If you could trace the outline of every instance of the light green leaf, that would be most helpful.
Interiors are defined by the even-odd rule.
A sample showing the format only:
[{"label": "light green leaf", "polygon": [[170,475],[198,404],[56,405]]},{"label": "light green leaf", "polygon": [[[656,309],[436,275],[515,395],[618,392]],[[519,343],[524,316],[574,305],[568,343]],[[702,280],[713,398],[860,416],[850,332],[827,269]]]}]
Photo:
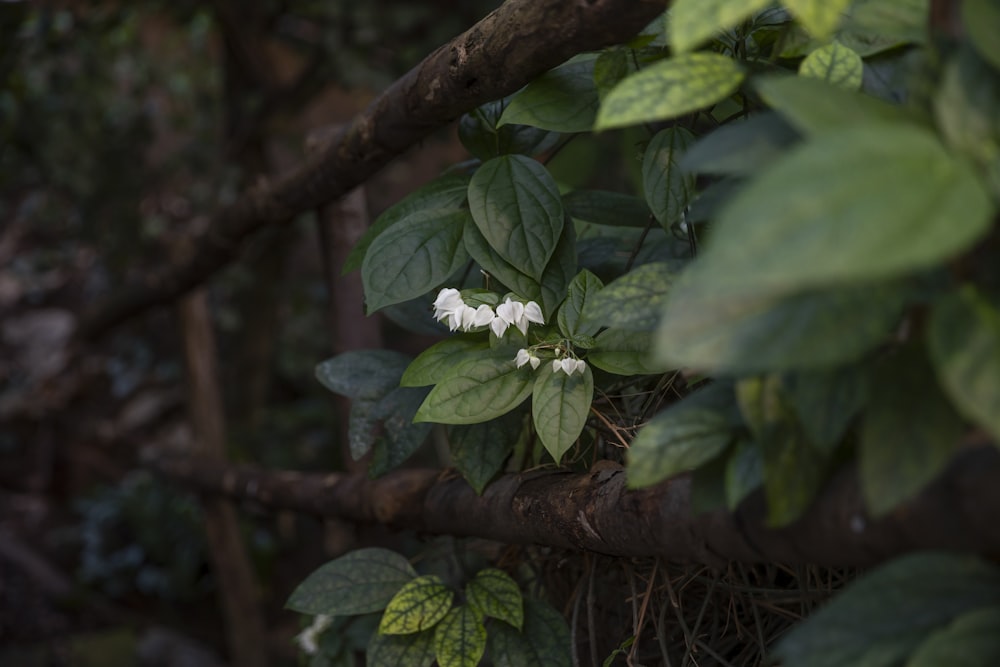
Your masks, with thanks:
[{"label": "light green leaf", "polygon": [[679,168],[679,163],[684,153],[695,141],[694,135],[684,127],[676,126],[659,131],[653,138],[644,153],[642,168],[644,194],[650,209],[663,228],[669,231],[672,226],[680,222],[684,212],[695,194],[695,176]]},{"label": "light green leaf", "polygon": [[414,420],[451,424],[471,424],[486,421],[504,414],[515,408],[531,394],[534,380],[532,369],[527,365],[517,369],[510,349],[498,349],[489,351],[456,365],[451,374],[438,382],[418,411]]},{"label": "light green leaf", "polygon": [[414,213],[393,225],[373,241],[362,263],[362,277],[369,314],[385,306],[402,302],[419,296],[436,287],[470,259],[461,238],[468,212],[456,211],[426,210]]},{"label": "light green leaf", "polygon": [[651,355],[652,336],[649,332],[639,331],[629,331],[613,328],[608,328],[596,337],[594,347],[588,351],[586,361],[603,370],[620,375],[638,375],[663,373],[671,368],[654,360]]},{"label": "light green leaf", "polygon": [[650,212],[643,200],[632,195],[600,190],[575,190],[563,196],[563,204],[570,217],[590,223],[619,227],[629,227],[644,228],[648,225]]},{"label": "light green leaf", "polygon": [[449,173],[441,176],[411,193],[394,205],[384,211],[366,231],[348,255],[342,268],[342,275],[361,268],[363,260],[372,242],[389,227],[418,212],[433,210],[445,212],[457,210],[466,200],[470,175],[463,173]]},{"label": "light green leaf", "polygon": [[473,219],[483,236],[497,253],[515,268],[536,279],[540,279],[543,271],[554,251],[564,225],[563,208],[558,188],[548,171],[538,162],[521,155],[504,155],[485,162],[473,176],[469,186],[469,204]]},{"label": "light green leaf", "polygon": [[523,411],[515,410],[493,420],[471,425],[453,425],[448,429],[450,449],[453,464],[478,494],[482,494],[486,486],[503,468],[504,463],[511,453],[523,429]]},{"label": "light green leaf", "polygon": [[743,294],[752,292],[802,290],[820,286],[858,284],[928,269],[968,248],[989,230],[993,205],[970,166],[949,153],[931,132],[915,127],[877,124],[818,135],[766,170],[726,205],[704,252],[692,267],[703,287]]},{"label": "light green leaf", "polygon": [[850,90],[859,90],[862,84],[863,72],[863,63],[860,55],[848,47],[836,41],[830,43],[811,52],[800,64],[799,75],[825,80],[831,84]]},{"label": "light green leaf", "polygon": [[747,496],[763,484],[763,462],[760,448],[754,442],[741,438],[726,463],[725,478],[725,487],[726,507],[730,512],[734,511]]},{"label": "light green leaf", "polygon": [[678,53],[689,51],[721,31],[732,29],[757,11],[771,4],[769,0],[675,0],[671,6],[668,26],[669,44]]},{"label": "light green leaf", "polygon": [[812,667],[892,667],[903,664],[908,654],[927,639],[928,633],[951,622],[963,613],[996,604],[1000,590],[1000,572],[994,565],[972,556],[937,553],[919,553],[899,558],[854,581],[828,603],[795,627],[778,644],[773,657],[786,666],[805,665]]},{"label": "light green leaf", "polygon": [[516,582],[506,573],[495,568],[486,568],[479,571],[473,579],[466,585],[465,592],[468,604],[482,616],[496,618],[509,624],[520,631],[523,627],[524,615],[524,606],[521,592]]},{"label": "light green leaf", "polygon": [[569,284],[566,299],[558,312],[557,320],[561,333],[568,338],[572,338],[578,335],[593,336],[601,326],[583,322],[582,315],[584,311],[601,291],[603,284],[599,278],[588,270],[582,270]]},{"label": "light green leaf", "polygon": [[570,667],[572,663],[570,650],[571,638],[567,624],[561,615],[549,605],[539,600],[528,598],[524,600],[524,616],[523,633],[505,624],[491,625],[488,643],[489,654],[496,667]]},{"label": "light green leaf", "polygon": [[583,371],[568,375],[562,371],[554,372],[550,363],[546,363],[540,368],[534,385],[532,399],[532,411],[535,428],[542,443],[554,460],[558,463],[565,452],[569,450],[579,437],[586,422],[593,397],[593,377],[589,364]]},{"label": "light green leaf", "polygon": [[996,39],[1000,31],[1000,6],[993,0],[964,0],[961,4],[962,24],[970,40],[980,55],[990,63],[995,69],[1000,69],[1000,42]]},{"label": "light green leaf", "polygon": [[707,107],[724,99],[737,90],[746,75],[739,63],[728,57],[712,53],[691,53],[659,62],[623,80],[603,99],[595,126],[599,130],[673,118]]},{"label": "light green leaf", "polygon": [[861,430],[859,446],[859,468],[863,495],[872,516],[882,516],[917,493],[943,470],[951,458],[964,430],[962,421],[940,389],[923,351],[919,346],[912,345],[881,361],[875,368],[870,397]]},{"label": "light green leaf", "polygon": [[831,36],[841,21],[841,14],[851,5],[851,0],[782,0],[782,3],[811,34],[818,39],[825,39]]},{"label": "light green leaf", "polygon": [[911,294],[907,285],[888,283],[771,295],[739,294],[704,286],[704,274],[696,276],[689,272],[676,282],[667,296],[663,319],[656,336],[656,358],[668,366],[697,368],[704,371],[742,374],[795,369],[822,368],[853,360],[885,341],[898,321]]},{"label": "light green leaf", "polygon": [[907,663],[908,667],[994,667],[1000,663],[1000,606],[990,606],[965,613],[955,619],[948,625],[934,632],[916,649]]},{"label": "light green leaf", "polygon": [[430,667],[435,660],[434,641],[434,630],[430,629],[422,632],[402,635],[381,634],[377,632],[373,633],[368,645],[366,655],[366,667]]},{"label": "light green leaf", "polygon": [[453,608],[435,627],[434,644],[437,662],[440,667],[476,667],[485,653],[487,641],[487,631],[479,615],[467,605],[460,605]]},{"label": "light green leaf", "polygon": [[901,43],[923,43],[927,40],[929,19],[930,0],[854,0],[850,8],[846,26],[849,30],[894,39]]},{"label": "light green leaf", "polygon": [[684,152],[679,167],[686,171],[708,174],[729,175],[752,175],[781,156],[800,136],[777,112],[767,111],[750,116],[747,120],[731,122],[716,129],[701,138]]},{"label": "light green leaf", "polygon": [[535,79],[512,98],[500,118],[498,125],[512,123],[532,126],[551,131],[566,133],[587,132],[592,129],[598,106],[598,95],[594,80],[595,56],[572,60],[549,71]]},{"label": "light green leaf", "polygon": [[994,443],[1000,443],[1000,311],[972,286],[967,286],[959,291],[948,295],[933,306],[929,326],[929,347],[931,359],[944,388],[960,412],[968,418],[984,427],[993,437]]},{"label": "light green leaf", "polygon": [[380,548],[364,548],[346,554],[325,564],[313,572],[293,591],[286,604],[286,608],[306,614],[355,615],[373,612],[382,610],[403,586],[418,575],[403,556],[389,550]]},{"label": "light green leaf", "polygon": [[670,262],[652,262],[640,266],[611,282],[586,304],[583,315],[585,321],[632,331],[649,331],[655,329],[663,310],[663,305],[677,270]]},{"label": "light green leaf", "polygon": [[406,369],[399,381],[400,386],[407,387],[425,386],[435,384],[448,375],[454,365],[489,348],[488,342],[480,336],[467,336],[457,335],[434,344],[425,350],[412,361]]},{"label": "light green leaf", "polygon": [[407,634],[416,633],[431,628],[447,615],[452,606],[454,594],[437,575],[424,575],[415,578],[404,585],[388,603],[379,625],[378,632],[384,634]]}]

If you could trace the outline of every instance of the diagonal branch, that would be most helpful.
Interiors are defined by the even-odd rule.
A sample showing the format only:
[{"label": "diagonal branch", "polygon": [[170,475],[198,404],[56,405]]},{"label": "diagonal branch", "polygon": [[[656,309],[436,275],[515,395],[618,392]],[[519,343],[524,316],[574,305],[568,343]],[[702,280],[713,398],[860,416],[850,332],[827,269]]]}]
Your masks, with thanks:
[{"label": "diagonal branch", "polygon": [[576,54],[624,41],[633,36],[666,7],[664,0],[510,0],[460,36],[435,51],[392,85],[321,150],[308,157],[296,171],[281,179],[252,188],[235,202],[215,213],[193,256],[183,262],[155,267],[142,282],[125,287],[93,307],[81,320],[77,336],[89,340],[151,307],[167,303],[195,287],[236,257],[242,240],[265,226],[283,223],[347,193],[428,134],[482,104],[511,94],[534,78]]},{"label": "diagonal branch", "polygon": [[462,479],[432,470],[403,469],[373,481],[357,475],[265,471],[249,467],[209,467],[192,459],[162,459],[149,464],[159,473],[199,491],[247,500],[268,508],[292,510],[319,516],[335,516],[358,522],[376,522],[426,533],[481,537],[506,543],[529,543],[629,557],[663,557],[671,560],[716,565],[730,561],[804,563],[832,566],[868,566],[899,554],[920,549],[950,549],[997,556],[1000,550],[1000,454],[994,447],[982,447],[961,453],[947,472],[915,498],[878,520],[866,516],[856,474],[848,470],[835,477],[804,516],[793,525],[778,529],[766,527],[763,494],[754,494],[733,513],[722,511],[693,515],[690,510],[690,481],[683,476],[644,490],[627,490],[623,468],[605,461],[584,475],[555,470],[508,475],[491,484],[480,497]]}]

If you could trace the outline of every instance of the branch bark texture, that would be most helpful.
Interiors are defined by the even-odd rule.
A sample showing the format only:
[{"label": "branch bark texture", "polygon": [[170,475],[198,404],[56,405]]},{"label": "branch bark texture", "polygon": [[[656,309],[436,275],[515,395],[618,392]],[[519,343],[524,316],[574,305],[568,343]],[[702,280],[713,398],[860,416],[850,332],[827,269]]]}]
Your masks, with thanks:
[{"label": "branch bark texture", "polygon": [[336,516],[359,522],[376,522],[426,533],[481,537],[506,543],[530,543],[626,557],[662,557],[673,561],[720,565],[730,561],[800,563],[834,566],[869,566],[899,554],[922,549],[946,549],[1000,556],[1000,453],[990,447],[964,452],[944,475],[915,498],[877,521],[866,514],[855,472],[846,470],[834,479],[799,522],[783,528],[768,528],[762,493],[754,494],[733,513],[719,511],[695,515],[690,510],[690,481],[683,476],[644,490],[627,490],[625,472],[619,465],[603,462],[586,474],[552,471],[508,475],[491,484],[481,496],[454,474],[419,469],[399,470],[375,481],[352,475],[263,471],[255,468],[207,467],[195,460],[161,459],[150,466],[169,478],[202,492],[223,494],[275,509],[288,509],[319,516]]},{"label": "branch bark texture", "polygon": [[633,36],[666,7],[663,0],[510,0],[467,31],[435,51],[395,83],[320,150],[309,156],[293,173],[272,182],[262,182],[213,215],[208,233],[201,239],[193,256],[179,264],[167,263],[151,270],[143,281],[128,286],[93,307],[82,319],[77,333],[83,339],[93,338],[151,307],[167,303],[197,286],[236,257],[242,240],[262,228],[294,219],[297,215],[341,197],[434,130],[482,104],[511,94],[534,78],[576,54],[624,41]]}]

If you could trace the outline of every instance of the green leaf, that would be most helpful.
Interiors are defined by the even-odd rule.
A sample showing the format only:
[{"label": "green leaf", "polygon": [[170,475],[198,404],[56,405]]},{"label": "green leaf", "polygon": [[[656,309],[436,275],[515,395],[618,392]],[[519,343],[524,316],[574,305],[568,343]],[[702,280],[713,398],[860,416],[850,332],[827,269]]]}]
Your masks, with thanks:
[{"label": "green leaf", "polygon": [[668,230],[680,221],[695,192],[695,176],[679,168],[680,160],[687,148],[695,142],[694,134],[682,127],[676,126],[659,131],[652,139],[644,154],[642,167],[643,185],[646,200],[651,210],[664,229]]},{"label": "green leaf", "polygon": [[518,155],[505,155],[485,162],[473,176],[469,186],[469,203],[473,219],[483,236],[500,256],[518,270],[536,279],[540,279],[544,269],[554,251],[564,224],[563,208],[558,188],[545,167],[530,158]]},{"label": "green leaf", "polygon": [[859,90],[862,84],[863,70],[863,63],[860,55],[848,47],[836,41],[834,41],[813,51],[801,62],[799,70],[799,75],[825,80],[831,84],[850,90]]},{"label": "green leaf", "polygon": [[751,175],[759,172],[762,167],[776,160],[801,136],[776,112],[767,111],[750,116],[745,120],[732,122],[722,126],[702,137],[685,151],[678,166],[685,171],[707,174],[728,175]]},{"label": "green leaf", "polygon": [[552,257],[543,272],[539,286],[541,294],[540,304],[547,322],[566,296],[569,284],[578,272],[576,242],[576,233],[573,224],[566,224]]},{"label": "green leaf", "polygon": [[320,363],[316,366],[315,373],[317,379],[329,390],[340,395],[355,399],[379,399],[398,385],[400,377],[410,362],[410,358],[401,353],[389,350],[377,349],[375,350],[357,350],[344,353]]},{"label": "green leaf", "polygon": [[567,213],[573,218],[591,223],[610,226],[643,228],[647,226],[650,213],[644,201],[636,196],[601,190],[575,190],[563,196],[563,204]]},{"label": "green leaf", "polygon": [[383,212],[367,230],[348,255],[342,268],[342,275],[361,268],[365,256],[372,242],[389,227],[414,214],[430,210],[449,211],[457,210],[466,200],[470,175],[463,173],[449,173],[441,176],[411,193],[403,199]]},{"label": "green leaf", "polygon": [[948,625],[930,635],[914,652],[907,663],[907,667],[939,667],[945,665],[949,667],[994,667],[1000,663],[1000,606],[992,606],[968,612],[958,617]]},{"label": "green leaf", "polygon": [[569,338],[579,335],[590,336],[594,335],[601,326],[583,322],[581,316],[584,311],[601,291],[603,287],[602,281],[590,271],[583,270],[569,283],[566,299],[558,312],[557,320],[561,333]]},{"label": "green leaf", "polygon": [[941,391],[922,349],[914,344],[883,360],[875,367],[870,398],[861,430],[859,448],[859,463],[862,491],[871,515],[882,516],[918,492],[941,472],[952,457],[964,429],[962,421]]},{"label": "green leaf", "polygon": [[496,618],[509,624],[519,631],[523,629],[524,615],[524,605],[521,592],[517,584],[506,572],[493,568],[486,568],[479,571],[473,579],[466,585],[465,593],[468,604],[482,616]]},{"label": "green leaf", "polygon": [[827,370],[797,372],[784,380],[789,399],[802,426],[810,441],[826,453],[831,453],[842,440],[851,424],[857,417],[868,398],[867,376],[856,366],[842,366]]},{"label": "green leaf", "polygon": [[554,372],[551,364],[544,364],[539,370],[534,384],[532,398],[532,411],[535,428],[542,443],[557,464],[559,463],[564,453],[570,449],[579,437],[585,425],[593,398],[593,376],[588,364],[583,371],[568,375],[562,371]]},{"label": "green leaf", "polygon": [[531,394],[534,378],[530,365],[517,369],[510,349],[498,349],[486,352],[456,365],[451,374],[438,382],[418,411],[415,420],[451,424],[471,424],[486,421],[504,414],[515,408]]},{"label": "green leaf", "polygon": [[841,20],[841,14],[851,5],[851,0],[782,0],[782,3],[811,34],[818,39],[825,39],[831,36]]},{"label": "green leaf", "polygon": [[586,304],[583,315],[585,321],[605,326],[613,326],[620,329],[634,331],[649,331],[655,329],[662,313],[663,305],[676,273],[676,268],[669,262],[652,262],[640,266],[611,282]]},{"label": "green leaf", "polygon": [[452,463],[479,495],[486,486],[503,468],[504,463],[511,453],[523,429],[523,411],[515,410],[498,418],[477,424],[467,425],[454,425],[448,429]]},{"label": "green leaf", "polygon": [[656,357],[668,366],[698,368],[704,371],[744,374],[781,370],[822,368],[854,360],[885,341],[898,321],[912,292],[905,284],[889,283],[771,295],[739,294],[704,286],[706,275],[682,274],[666,297],[666,307],[656,338]]},{"label": "green leaf", "polygon": [[613,87],[623,79],[636,70],[634,62],[631,56],[632,50],[623,46],[604,50],[595,61],[593,74],[595,86],[598,92],[599,98],[603,100]]},{"label": "green leaf", "polygon": [[714,53],[690,53],[659,62],[625,79],[614,88],[602,102],[595,126],[598,131],[646,122],[675,118],[717,103],[735,92],[745,77],[742,67],[734,59]]},{"label": "green leaf", "polygon": [[851,30],[894,39],[901,43],[923,43],[927,40],[928,32],[930,0],[854,0],[849,13],[848,26]]},{"label": "green leaf", "polygon": [[946,296],[934,305],[929,323],[929,348],[932,361],[944,388],[960,412],[968,418],[984,427],[993,437],[995,443],[1000,443],[1000,311],[983,297],[972,285]]},{"label": "green leaf", "polygon": [[366,658],[366,667],[430,667],[435,660],[434,639],[434,629],[417,633],[401,635],[392,635],[373,633],[367,649]]},{"label": "green leaf", "polygon": [[929,131],[915,127],[878,124],[818,135],[766,170],[727,204],[702,255],[693,267],[705,286],[744,294],[759,290],[803,290],[820,286],[863,283],[927,269],[968,248],[989,230],[993,204],[969,165],[950,154]]},{"label": "green leaf", "polygon": [[732,513],[748,495],[763,484],[763,461],[760,449],[754,442],[742,438],[737,444],[733,452],[726,461],[725,478],[725,489],[726,507]]},{"label": "green leaf", "polygon": [[618,375],[638,375],[663,373],[671,368],[658,362],[651,357],[652,336],[649,332],[639,331],[630,331],[614,328],[608,328],[596,337],[594,347],[588,351],[586,361],[603,370]]},{"label": "green leaf", "polygon": [[559,139],[559,134],[526,125],[510,124],[499,126],[499,120],[510,99],[506,98],[484,104],[472,112],[463,115],[459,120],[458,133],[461,143],[476,158],[484,162],[501,155],[519,153],[527,155],[536,155],[553,147]]},{"label": "green leaf", "polygon": [[927,638],[928,633],[950,622],[965,612],[996,604],[1000,590],[1000,571],[992,564],[971,556],[937,553],[920,553],[899,558],[854,581],[817,612],[796,626],[777,645],[773,658],[788,666],[805,665],[812,667],[891,667],[902,664],[907,656]]},{"label": "green leaf", "polygon": [[570,650],[571,640],[569,629],[563,617],[549,605],[539,600],[528,598],[524,600],[524,616],[523,633],[505,624],[491,625],[488,646],[489,655],[496,667],[570,667],[572,663]]},{"label": "green leaf", "polygon": [[385,306],[402,302],[419,296],[436,287],[470,259],[461,238],[468,212],[456,211],[425,210],[411,215],[393,225],[373,241],[362,264],[362,277],[369,314]]},{"label": "green leaf", "polygon": [[425,350],[412,361],[406,369],[399,381],[400,386],[407,387],[427,386],[438,382],[450,373],[452,366],[489,348],[489,343],[480,336],[465,336],[457,335],[434,344]]},{"label": "green leaf", "polygon": [[[430,391],[425,388],[398,387],[374,404],[369,416],[381,424],[384,436],[376,440],[374,453],[369,471],[371,477],[378,477],[397,467],[408,459],[422,445],[430,431],[431,424],[412,423],[416,413]],[[352,449],[355,459],[359,458]]]},{"label": "green leaf", "polygon": [[965,0],[960,4],[962,15],[962,25],[975,48],[994,68],[1000,69],[1000,44],[996,38],[1000,31],[1000,6],[993,0]]},{"label": "green leaf", "polygon": [[592,129],[598,106],[598,95],[594,80],[595,56],[574,59],[547,72],[532,81],[512,98],[501,116],[498,125],[513,123],[528,125],[551,131],[566,133],[587,132]]},{"label": "green leaf", "polygon": [[453,608],[437,625],[434,634],[434,644],[437,661],[440,667],[476,667],[485,653],[487,641],[487,631],[481,619],[474,610],[467,605],[460,605]]},{"label": "green leaf", "polygon": [[783,75],[761,77],[754,80],[754,86],[765,102],[788,119],[797,129],[806,134],[813,134],[850,129],[863,124],[883,123],[917,125],[918,121],[904,109],[863,93],[842,88],[824,80],[808,77]]},{"label": "green leaf", "polygon": [[628,451],[628,485],[633,488],[649,486],[680,473],[694,469],[718,456],[727,448],[734,436],[731,390],[723,385],[712,385],[677,402],[658,414],[641,428]]},{"label": "green leaf", "polygon": [[447,615],[452,606],[454,594],[437,575],[424,575],[412,579],[400,589],[388,604],[379,625],[378,632],[384,634],[408,634],[415,633],[431,628]]},{"label": "green leaf", "polygon": [[668,28],[669,42],[672,48],[678,53],[689,51],[720,32],[734,28],[757,11],[769,5],[770,0],[675,0],[671,6]]},{"label": "green leaf", "polygon": [[350,616],[382,610],[403,586],[417,576],[409,562],[401,555],[383,548],[364,548],[349,553],[325,564],[312,573],[293,591],[286,604],[287,608],[303,613]]},{"label": "green leaf", "polygon": [[726,477],[728,462],[724,452],[701,464],[693,470],[690,476],[691,483],[689,500],[690,512],[695,515],[716,511],[726,507]]}]

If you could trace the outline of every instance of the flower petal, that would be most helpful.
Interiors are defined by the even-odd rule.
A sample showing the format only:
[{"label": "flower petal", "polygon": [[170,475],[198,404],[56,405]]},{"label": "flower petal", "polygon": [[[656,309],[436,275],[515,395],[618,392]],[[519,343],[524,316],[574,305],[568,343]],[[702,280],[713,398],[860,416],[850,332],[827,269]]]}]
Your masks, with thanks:
[{"label": "flower petal", "polygon": [[504,302],[498,306],[496,310],[497,316],[501,318],[509,325],[515,324],[524,314],[524,304],[515,301],[511,301],[509,296]]},{"label": "flower petal", "polygon": [[490,327],[493,332],[498,338],[502,338],[509,325],[502,317],[496,316],[490,323]]},{"label": "flower petal", "polygon": [[552,369],[554,373],[559,372],[562,370],[562,365],[561,360],[556,359],[552,361]]},{"label": "flower petal", "polygon": [[517,353],[515,357],[515,363],[517,368],[521,368],[531,360],[531,355],[527,349],[521,348]]},{"label": "flower petal", "polygon": [[536,356],[532,354],[529,359],[529,362],[532,368],[533,369],[537,369],[542,361]]},{"label": "flower petal", "polygon": [[473,322],[474,326],[479,327],[489,325],[495,317],[493,310],[488,305],[482,304],[475,311]]},{"label": "flower petal", "polygon": [[524,314],[528,321],[538,324],[544,324],[544,317],[539,305],[535,301],[530,301],[525,305]]}]

